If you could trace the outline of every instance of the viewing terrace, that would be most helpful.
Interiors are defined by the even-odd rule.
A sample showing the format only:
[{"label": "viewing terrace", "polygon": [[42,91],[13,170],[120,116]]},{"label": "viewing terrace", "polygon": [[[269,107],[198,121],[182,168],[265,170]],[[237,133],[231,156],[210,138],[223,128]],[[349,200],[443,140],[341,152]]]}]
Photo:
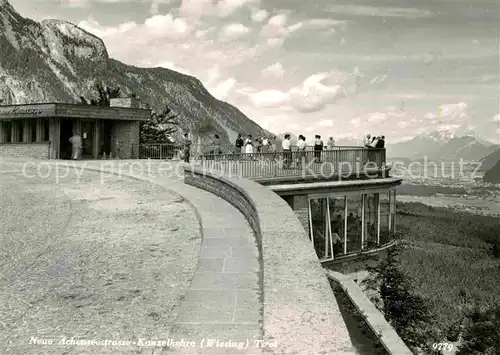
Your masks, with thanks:
[{"label": "viewing terrace", "polygon": [[[191,145],[191,159],[200,163],[203,169],[219,171],[230,176],[237,176],[251,179],[264,185],[280,183],[296,183],[306,181],[329,180],[346,180],[385,177],[389,169],[386,165],[386,153],[385,149],[350,146],[338,146],[331,149],[318,152],[309,147],[303,152],[299,152],[296,148],[289,152],[285,152],[281,150],[266,153],[258,152],[250,154],[235,153],[230,151],[234,148],[226,146],[221,147],[222,154],[216,154],[217,147],[208,145]],[[182,146],[171,144],[156,144],[154,145],[141,145],[140,150],[140,157],[154,159],[171,159],[182,155]]]}]

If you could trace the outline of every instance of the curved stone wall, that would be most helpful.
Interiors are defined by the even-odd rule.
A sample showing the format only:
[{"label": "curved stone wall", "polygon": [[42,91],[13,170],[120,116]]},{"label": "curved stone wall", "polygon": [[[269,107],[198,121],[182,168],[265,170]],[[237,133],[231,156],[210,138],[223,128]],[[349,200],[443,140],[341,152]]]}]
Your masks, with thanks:
[{"label": "curved stone wall", "polygon": [[265,348],[265,354],[355,354],[347,329],[325,274],[304,229],[294,213],[286,202],[268,188],[246,179],[225,177],[215,172],[209,172],[188,166],[185,170],[185,183],[213,193],[228,201],[241,211],[253,229],[258,243],[263,274],[263,314],[264,342],[277,342],[277,348]]}]

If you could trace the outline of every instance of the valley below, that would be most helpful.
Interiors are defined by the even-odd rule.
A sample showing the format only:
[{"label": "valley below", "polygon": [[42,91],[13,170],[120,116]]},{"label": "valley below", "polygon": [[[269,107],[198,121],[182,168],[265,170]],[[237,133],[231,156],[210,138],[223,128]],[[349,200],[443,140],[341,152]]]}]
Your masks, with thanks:
[{"label": "valley below", "polygon": [[461,169],[458,163],[440,163],[441,166],[421,166],[411,168],[399,166],[394,168],[391,172],[391,176],[403,178],[403,183],[398,189],[398,202],[418,202],[435,207],[446,207],[454,210],[486,215],[500,216],[500,184],[486,184],[482,182],[483,171],[476,171],[477,164],[465,164]]}]

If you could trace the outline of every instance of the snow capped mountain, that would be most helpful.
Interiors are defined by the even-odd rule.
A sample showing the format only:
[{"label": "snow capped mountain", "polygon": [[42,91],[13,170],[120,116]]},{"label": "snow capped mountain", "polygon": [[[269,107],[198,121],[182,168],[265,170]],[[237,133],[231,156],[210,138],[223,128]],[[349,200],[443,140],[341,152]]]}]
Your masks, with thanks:
[{"label": "snow capped mountain", "polygon": [[415,159],[421,159],[426,157],[430,160],[438,160],[457,161],[461,159],[468,161],[478,161],[498,149],[497,146],[483,139],[473,131],[464,126],[456,130],[449,130],[435,131],[419,135],[408,141],[394,144],[388,144],[387,149],[388,156]]},{"label": "snow capped mountain", "polygon": [[111,87],[120,87],[123,94],[134,94],[153,109],[163,109],[166,103],[175,111],[180,113],[180,126],[185,131],[191,131],[195,138],[204,138],[218,132],[224,142],[233,141],[238,132],[260,136],[266,132],[236,108],[213,97],[196,78],[163,68],[139,68],[122,63],[109,57],[106,47],[101,39],[69,22],[60,20],[45,20],[40,23],[24,18],[16,12],[7,0],[0,0],[0,100],[4,104],[20,104],[38,102],[62,102],[75,103],[80,102],[79,97],[96,97],[95,88],[96,82]]}]

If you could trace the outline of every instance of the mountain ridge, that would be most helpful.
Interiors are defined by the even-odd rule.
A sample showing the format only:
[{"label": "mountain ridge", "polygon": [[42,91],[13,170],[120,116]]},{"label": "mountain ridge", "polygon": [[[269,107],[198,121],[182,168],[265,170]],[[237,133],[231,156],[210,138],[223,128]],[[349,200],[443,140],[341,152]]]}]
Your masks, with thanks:
[{"label": "mountain ridge", "polygon": [[472,130],[462,131],[462,133],[446,130],[442,131],[435,131],[418,135],[411,139],[406,141],[390,144],[387,145],[387,156],[414,159],[421,159],[425,157],[429,160],[442,160],[455,161],[461,159],[468,161],[478,161],[495,151],[500,147],[492,143],[481,138]]},{"label": "mountain ridge", "polygon": [[160,110],[167,104],[175,111],[180,113],[180,133],[190,131],[197,142],[206,144],[215,133],[220,134],[222,142],[228,144],[233,141],[238,133],[260,136],[266,133],[259,125],[251,120],[237,108],[212,96],[197,78],[165,68],[142,68],[126,64],[110,57],[103,40],[66,20],[50,19],[38,22],[22,17],[7,0],[0,0],[0,97],[4,104],[21,104],[37,102],[56,102],[79,103],[81,95],[87,98],[95,97],[95,84],[119,87],[124,95],[134,94],[151,108]]}]

